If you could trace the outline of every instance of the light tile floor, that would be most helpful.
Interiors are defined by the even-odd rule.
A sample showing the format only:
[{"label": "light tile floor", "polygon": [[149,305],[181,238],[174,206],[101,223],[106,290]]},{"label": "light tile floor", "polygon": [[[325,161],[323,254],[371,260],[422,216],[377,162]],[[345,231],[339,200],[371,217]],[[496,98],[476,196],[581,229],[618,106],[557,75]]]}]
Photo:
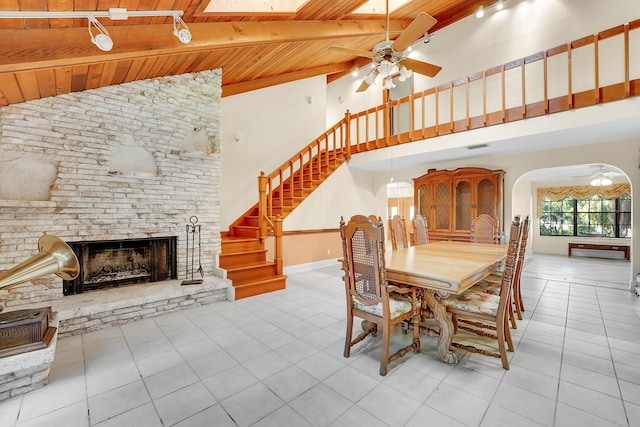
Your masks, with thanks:
[{"label": "light tile floor", "polygon": [[[368,338],[353,349],[350,359],[342,358],[345,323],[344,290],[338,266],[289,275],[287,290],[233,302],[222,302],[59,340],[49,385],[30,394],[0,403],[0,426],[80,427],[85,426],[350,426],[640,426],[640,299],[626,289],[631,275],[629,262],[579,258],[531,256],[524,271],[522,284],[527,312],[513,333],[515,347],[509,372],[502,369],[499,359],[458,351],[461,359],[457,366],[446,365],[435,357],[435,338],[422,337],[422,353],[409,355],[391,364],[387,377],[378,376],[380,338]],[[392,347],[411,337],[396,333]]]}]

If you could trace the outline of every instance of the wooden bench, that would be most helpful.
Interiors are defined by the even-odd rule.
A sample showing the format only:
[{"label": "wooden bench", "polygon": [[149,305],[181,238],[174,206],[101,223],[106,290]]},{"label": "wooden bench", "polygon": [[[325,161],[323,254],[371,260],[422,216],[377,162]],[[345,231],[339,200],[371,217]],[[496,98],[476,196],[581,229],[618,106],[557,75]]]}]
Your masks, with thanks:
[{"label": "wooden bench", "polygon": [[630,260],[630,246],[620,245],[597,244],[593,243],[568,243],[568,256],[571,257],[572,253],[572,249],[602,250],[607,251],[617,251],[624,252],[625,260]]}]

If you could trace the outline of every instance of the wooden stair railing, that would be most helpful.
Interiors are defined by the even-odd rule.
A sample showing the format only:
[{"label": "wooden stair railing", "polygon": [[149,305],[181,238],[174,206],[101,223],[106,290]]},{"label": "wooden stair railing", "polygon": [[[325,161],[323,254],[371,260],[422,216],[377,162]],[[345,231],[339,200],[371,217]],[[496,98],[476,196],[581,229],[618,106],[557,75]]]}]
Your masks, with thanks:
[{"label": "wooden stair railing", "polygon": [[[278,285],[256,287],[265,291],[284,288],[286,277],[282,275],[282,221],[290,213],[335,170],[353,154],[484,127],[541,116],[623,99],[640,95],[640,75],[631,76],[631,64],[637,64],[640,50],[630,48],[630,33],[640,28],[640,19],[608,29],[541,52],[500,65],[351,115],[348,110],[344,118],[270,174],[261,173],[259,180],[259,202],[232,224],[227,233],[222,233],[222,251],[219,267],[227,269],[228,277],[234,281],[237,298],[256,294],[239,290],[239,286],[248,282],[247,276],[255,276],[263,280],[273,280]],[[265,276],[266,252],[263,241],[271,232],[275,236],[275,260],[270,267],[273,272],[273,276]],[[623,80],[605,85],[601,85],[600,65],[606,59],[608,71],[618,67]],[[401,124],[401,111],[408,111],[408,129],[393,130],[390,123]],[[593,77],[590,87],[585,88],[585,79],[579,83],[574,75],[575,69]],[[228,268],[235,268],[244,262],[248,267],[255,267],[260,273],[237,273]],[[619,64],[610,59],[623,57]],[[500,105],[492,111],[489,105]],[[582,55],[572,55],[575,50]],[[578,56],[583,58],[579,64]]]},{"label": "wooden stair railing", "polygon": [[[236,299],[285,288],[286,284],[286,277],[283,273],[282,244],[282,221],[291,212],[349,157],[348,131],[346,125],[350,116],[348,111],[343,119],[289,159],[268,176],[262,172],[258,178],[258,203],[250,209],[231,225],[228,233],[222,233],[222,253],[220,257],[220,267],[227,270],[227,278],[232,279]],[[264,248],[264,241],[268,235],[274,236],[274,262],[267,261],[267,252]]]}]

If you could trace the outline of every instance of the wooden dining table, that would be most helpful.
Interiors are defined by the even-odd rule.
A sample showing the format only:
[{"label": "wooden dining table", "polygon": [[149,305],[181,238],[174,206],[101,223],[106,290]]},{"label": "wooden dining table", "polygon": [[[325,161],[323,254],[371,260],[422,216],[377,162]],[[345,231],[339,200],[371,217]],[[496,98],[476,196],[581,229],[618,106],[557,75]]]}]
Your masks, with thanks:
[{"label": "wooden dining table", "polygon": [[439,324],[438,352],[440,359],[447,363],[455,364],[458,360],[457,354],[450,349],[453,335],[453,324],[444,307],[438,300],[451,294],[460,294],[501,266],[506,258],[507,246],[501,245],[460,242],[441,241],[385,252],[386,279],[392,282],[420,288],[424,303]]}]

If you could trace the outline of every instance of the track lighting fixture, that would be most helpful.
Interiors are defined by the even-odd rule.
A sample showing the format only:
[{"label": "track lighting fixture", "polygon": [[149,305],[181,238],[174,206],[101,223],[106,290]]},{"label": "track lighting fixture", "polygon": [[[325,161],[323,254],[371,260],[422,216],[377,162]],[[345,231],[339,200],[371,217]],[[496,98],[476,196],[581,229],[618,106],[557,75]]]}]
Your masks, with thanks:
[{"label": "track lighting fixture", "polygon": [[[90,35],[91,41],[94,44],[102,51],[110,51],[113,47],[113,42],[108,32],[102,24],[98,20],[93,17],[88,17],[88,31]],[[97,31],[95,35],[92,29],[92,25]]]},{"label": "track lighting fixture", "polygon": [[182,18],[183,10],[129,11],[125,8],[111,8],[107,11],[0,11],[0,19],[4,18],[15,19],[43,19],[76,18],[86,18],[88,21],[88,29],[92,43],[96,45],[101,51],[110,51],[113,47],[113,41],[105,27],[96,18],[108,18],[111,20],[126,20],[130,17],[173,17],[173,34],[183,43],[187,44],[192,40],[192,36],[186,24]]},{"label": "track lighting fixture", "polygon": [[181,19],[179,15],[175,14],[177,15],[173,15],[173,23],[174,29],[173,33],[182,43],[187,44],[192,40],[192,36],[185,22]]},{"label": "track lighting fixture", "polygon": [[484,8],[481,4],[478,9],[475,15],[478,18],[482,18],[484,15]]}]

